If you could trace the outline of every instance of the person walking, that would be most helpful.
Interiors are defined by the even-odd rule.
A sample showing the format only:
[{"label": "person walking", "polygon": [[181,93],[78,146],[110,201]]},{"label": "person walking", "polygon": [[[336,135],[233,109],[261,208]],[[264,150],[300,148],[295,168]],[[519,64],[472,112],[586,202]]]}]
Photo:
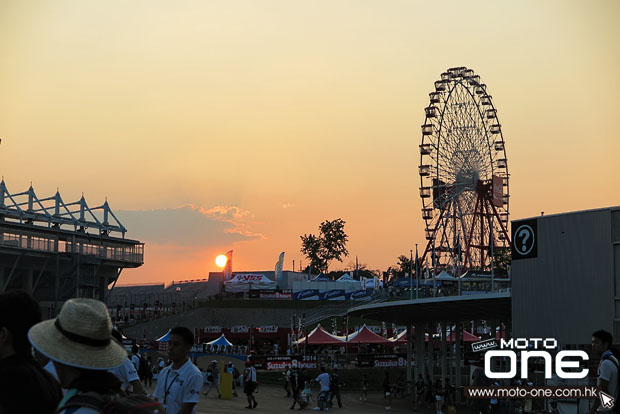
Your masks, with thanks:
[{"label": "person walking", "polygon": [[257,402],[253,394],[255,389],[255,385],[257,381],[256,369],[250,361],[246,361],[246,367],[244,371],[244,392],[247,396],[248,406],[245,407],[251,409],[256,408]]},{"label": "person walking", "polygon": [[385,408],[387,410],[391,410],[391,405],[393,397],[393,387],[391,383],[390,384],[389,372],[386,371],[383,383],[384,397],[386,400],[387,398],[387,404]]},{"label": "person walking", "polygon": [[153,393],[154,398],[161,403],[165,409],[166,414],[196,414],[200,388],[202,387],[203,379],[201,372],[192,362],[188,356],[194,342],[194,336],[191,330],[186,327],[175,327],[170,332],[170,337],[168,349],[168,355],[172,363],[160,372],[156,387]]},{"label": "person walking", "polygon": [[[134,365],[128,357],[127,357],[122,365],[109,370],[108,371],[114,374],[121,382],[121,387],[122,391],[128,394],[132,393],[139,394],[146,394]],[[122,333],[117,329],[113,327],[112,334],[113,338],[119,342],[122,346]]]},{"label": "person walking", "polygon": [[61,387],[57,381],[33,359],[31,346],[27,336],[28,330],[42,319],[39,304],[29,293],[19,290],[12,290],[0,294],[0,412],[9,413],[32,414],[51,414],[56,412],[56,408],[62,397]]},{"label": "person walking", "polygon": [[368,387],[368,382],[366,374],[363,374],[360,386],[360,401],[367,401]]},{"label": "person walking", "polygon": [[321,374],[316,377],[314,381],[320,384],[320,389],[319,393],[317,397],[317,407],[314,408],[314,410],[329,410],[328,406],[330,401],[330,377],[323,365],[320,370],[321,370]]},{"label": "person walking", "polygon": [[[592,351],[595,355],[600,356],[600,361],[597,371],[597,385],[601,391],[611,396],[615,401],[615,405],[620,404],[618,400],[619,395],[620,375],[620,367],[618,359],[614,354],[612,350],[613,338],[612,334],[604,330],[600,330],[593,333],[591,339]],[[599,413],[610,413],[617,407],[608,408],[600,406],[600,399],[596,399],[592,405],[589,412],[590,414]]]},{"label": "person walking", "polygon": [[203,394],[207,397],[213,387],[216,389],[218,398],[222,398],[221,397],[219,386],[220,375],[219,374],[219,368],[216,360],[212,360],[210,365],[207,369],[207,379],[208,383],[207,386],[207,390]]},{"label": "person walking", "polygon": [[333,401],[335,395],[339,408],[342,408],[343,406],[341,399],[340,390],[344,385],[341,381],[337,367],[332,371],[331,378],[330,401]]},{"label": "person walking", "polygon": [[300,393],[302,386],[300,382],[300,377],[299,373],[298,368],[293,368],[289,376],[289,380],[293,399],[293,403],[290,409],[294,409],[295,405],[298,404],[302,407],[302,405],[299,401]]}]

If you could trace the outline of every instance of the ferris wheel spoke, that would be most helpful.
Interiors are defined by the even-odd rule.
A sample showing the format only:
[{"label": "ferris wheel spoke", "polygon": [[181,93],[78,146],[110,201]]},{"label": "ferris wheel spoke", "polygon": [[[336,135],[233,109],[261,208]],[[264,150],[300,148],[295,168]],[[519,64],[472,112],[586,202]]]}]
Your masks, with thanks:
[{"label": "ferris wheel spoke", "polygon": [[[421,174],[421,186],[428,190],[422,198],[424,220],[430,233],[429,246],[435,245],[438,267],[461,263],[460,255],[467,247],[468,263],[470,267],[488,268],[490,261],[484,251],[489,243],[490,234],[500,234],[499,222],[508,223],[508,171],[503,137],[495,108],[484,84],[480,82],[480,78],[467,68],[453,68],[442,74],[441,81],[435,82],[435,90],[432,94],[423,129],[422,143],[426,152],[421,153],[420,162],[427,174]],[[491,178],[495,175],[502,177],[502,190],[505,200],[504,205],[494,210],[495,220],[489,212],[488,206],[481,203],[481,191],[489,191]],[[505,245],[509,242],[504,240],[496,245]]]}]

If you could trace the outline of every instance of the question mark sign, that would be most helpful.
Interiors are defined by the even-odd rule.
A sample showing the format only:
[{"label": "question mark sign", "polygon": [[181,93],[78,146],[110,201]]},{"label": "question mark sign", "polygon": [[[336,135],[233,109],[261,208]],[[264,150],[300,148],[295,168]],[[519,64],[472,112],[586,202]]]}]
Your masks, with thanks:
[{"label": "question mark sign", "polygon": [[522,228],[518,233],[518,237],[522,237],[522,242],[521,252],[524,253],[527,251],[527,246],[526,244],[530,237],[530,232],[527,228]]}]

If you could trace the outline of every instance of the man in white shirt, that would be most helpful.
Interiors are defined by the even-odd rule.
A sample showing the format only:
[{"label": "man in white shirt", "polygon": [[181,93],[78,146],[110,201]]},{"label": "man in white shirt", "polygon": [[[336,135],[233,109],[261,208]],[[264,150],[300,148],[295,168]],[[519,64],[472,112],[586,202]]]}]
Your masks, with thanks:
[{"label": "man in white shirt", "polygon": [[[613,354],[611,350],[613,339],[612,334],[603,330],[599,330],[592,334],[592,350],[594,354],[600,355],[600,363],[598,369],[597,385],[601,391],[612,396],[615,400],[615,404],[620,404],[618,400],[618,386],[620,370],[618,359]],[[590,414],[598,413],[611,413],[613,408],[607,408],[600,406],[600,399],[596,398],[590,409]]]},{"label": "man in white shirt", "polygon": [[[127,357],[124,364],[112,369],[107,370],[115,375],[122,383],[121,388],[126,393],[146,394],[143,387],[134,364]],[[113,327],[112,336],[122,345],[122,333],[117,329]]]},{"label": "man in white shirt", "polygon": [[168,349],[168,356],[172,360],[172,364],[164,368],[159,374],[157,385],[153,394],[154,398],[163,405],[166,414],[196,414],[196,408],[199,398],[199,392],[203,382],[202,374],[199,370],[191,361],[188,356],[194,341],[193,333],[187,327],[174,327],[170,333],[170,339]]},{"label": "man in white shirt", "polygon": [[130,359],[134,366],[137,372],[138,370],[139,372],[140,364],[139,349],[137,345],[133,345],[132,348],[131,355]]},{"label": "man in white shirt", "polygon": [[251,361],[246,361],[246,367],[244,373],[244,392],[247,397],[248,404],[247,408],[251,409],[256,408],[257,404],[255,397],[253,394],[256,388],[257,382],[256,370]]},{"label": "man in white shirt", "polygon": [[329,374],[326,371],[325,367],[321,367],[321,374],[317,376],[314,381],[320,384],[320,391],[317,400],[318,405],[314,410],[321,410],[325,409],[328,410],[328,407],[324,406],[329,402],[329,398],[330,384],[331,383]]}]

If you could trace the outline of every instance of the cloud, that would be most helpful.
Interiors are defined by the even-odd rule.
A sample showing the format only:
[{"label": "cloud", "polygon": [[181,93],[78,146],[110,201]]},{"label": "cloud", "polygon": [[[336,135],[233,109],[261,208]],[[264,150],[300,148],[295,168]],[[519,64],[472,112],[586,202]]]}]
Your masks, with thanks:
[{"label": "cloud", "polygon": [[189,204],[174,208],[142,211],[128,210],[122,210],[114,212],[118,218],[128,230],[127,237],[158,244],[207,247],[265,238],[263,234],[251,230],[252,223],[250,222],[253,217],[250,213],[236,206],[218,206],[210,208],[199,207]]},{"label": "cloud", "polygon": [[291,208],[295,207],[295,204],[291,203],[284,203],[286,204],[282,204],[282,208],[285,209]]}]

